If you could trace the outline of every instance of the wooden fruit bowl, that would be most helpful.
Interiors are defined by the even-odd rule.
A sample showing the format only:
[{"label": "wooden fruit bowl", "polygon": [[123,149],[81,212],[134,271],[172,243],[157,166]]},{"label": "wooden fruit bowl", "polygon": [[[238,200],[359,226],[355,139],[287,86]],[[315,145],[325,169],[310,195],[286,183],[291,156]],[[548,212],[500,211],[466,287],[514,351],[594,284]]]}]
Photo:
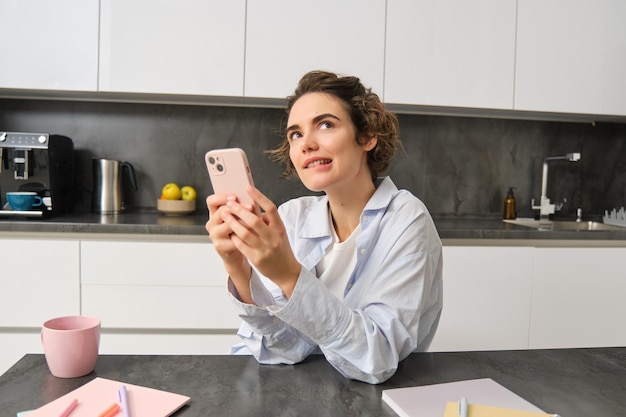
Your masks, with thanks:
[{"label": "wooden fruit bowl", "polygon": [[167,215],[182,215],[189,214],[194,212],[196,208],[196,200],[173,200],[157,199],[157,210]]}]

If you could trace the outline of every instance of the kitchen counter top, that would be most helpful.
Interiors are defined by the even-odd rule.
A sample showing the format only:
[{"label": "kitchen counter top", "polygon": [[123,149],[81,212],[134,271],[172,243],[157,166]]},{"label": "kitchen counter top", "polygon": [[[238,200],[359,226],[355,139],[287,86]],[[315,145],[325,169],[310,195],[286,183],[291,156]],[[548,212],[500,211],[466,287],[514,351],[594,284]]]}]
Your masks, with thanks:
[{"label": "kitchen counter top", "polygon": [[91,234],[130,234],[193,235],[207,235],[204,225],[208,219],[208,214],[198,211],[188,215],[166,215],[154,210],[147,210],[143,211],[127,212],[118,214],[74,213],[47,219],[29,218],[0,218],[0,232],[29,232]]},{"label": "kitchen counter top", "polygon": [[[75,213],[43,220],[37,219],[0,218],[0,235],[4,232],[56,233],[83,234],[122,234],[171,236],[176,235],[206,237],[206,231],[204,227],[208,217],[206,213],[199,210],[190,215],[175,216],[165,215],[153,210],[129,212],[116,215],[103,215],[91,213]],[[444,240],[522,240],[603,241],[626,242],[626,228],[618,228],[614,230],[576,231],[540,231],[518,225],[506,223],[497,218],[459,217],[445,216],[434,218],[440,237]]]},{"label": "kitchen counter top", "polygon": [[612,416],[626,416],[626,388],[623,381],[626,370],[626,348],[595,348],[480,352],[414,353],[400,363],[399,369],[391,379],[381,385],[371,385],[343,378],[321,355],[314,355],[298,365],[259,365],[252,356],[170,356],[100,355],[95,371],[85,377],[70,379],[59,379],[50,374],[43,355],[27,355],[0,377],[0,409],[4,415],[15,416],[16,412],[37,408],[98,377],[167,390],[192,397],[190,403],[173,415],[177,417],[236,416],[389,416],[397,416],[381,399],[382,389],[425,385],[479,378],[491,378],[545,411],[569,417]]}]

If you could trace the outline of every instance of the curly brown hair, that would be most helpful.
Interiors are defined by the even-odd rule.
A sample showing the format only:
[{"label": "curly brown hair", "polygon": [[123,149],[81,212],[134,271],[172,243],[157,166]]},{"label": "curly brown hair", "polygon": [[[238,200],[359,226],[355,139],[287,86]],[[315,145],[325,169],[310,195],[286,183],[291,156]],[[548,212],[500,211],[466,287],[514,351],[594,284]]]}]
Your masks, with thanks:
[{"label": "curly brown hair", "polygon": [[[387,111],[377,94],[373,93],[370,88],[366,88],[356,76],[341,76],[332,72],[320,71],[311,71],[304,75],[300,80],[296,89],[292,95],[287,98],[287,116],[291,111],[294,103],[305,94],[318,92],[332,95],[344,103],[356,130],[356,141],[363,146],[372,136],[377,138],[377,145],[368,152],[367,162],[373,179],[388,168],[392,157],[398,149],[403,149],[402,144],[398,136],[399,124],[395,115]],[[285,130],[287,126],[283,126],[283,141],[277,148],[267,151],[273,160],[284,164],[285,168],[282,176],[291,177],[297,174],[289,155],[290,145]]]}]

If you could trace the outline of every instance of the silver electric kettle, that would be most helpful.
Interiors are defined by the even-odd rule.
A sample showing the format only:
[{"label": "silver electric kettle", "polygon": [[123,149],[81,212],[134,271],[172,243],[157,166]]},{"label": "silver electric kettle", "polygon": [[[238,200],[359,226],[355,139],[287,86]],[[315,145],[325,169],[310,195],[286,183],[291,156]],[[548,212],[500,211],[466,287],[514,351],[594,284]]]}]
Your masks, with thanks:
[{"label": "silver electric kettle", "polygon": [[114,214],[119,213],[126,208],[123,198],[122,185],[122,180],[123,172],[127,170],[129,179],[135,191],[137,188],[137,182],[134,167],[128,162],[108,159],[92,158],[93,184],[92,211],[104,214]]}]

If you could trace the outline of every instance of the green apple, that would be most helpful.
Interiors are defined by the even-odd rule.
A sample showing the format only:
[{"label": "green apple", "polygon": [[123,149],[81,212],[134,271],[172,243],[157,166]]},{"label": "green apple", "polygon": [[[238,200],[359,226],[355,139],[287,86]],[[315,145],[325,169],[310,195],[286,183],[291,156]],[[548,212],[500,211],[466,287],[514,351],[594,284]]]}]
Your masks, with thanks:
[{"label": "green apple", "polygon": [[192,187],[187,185],[181,188],[182,198],[182,200],[196,200],[197,194],[196,190]]}]

